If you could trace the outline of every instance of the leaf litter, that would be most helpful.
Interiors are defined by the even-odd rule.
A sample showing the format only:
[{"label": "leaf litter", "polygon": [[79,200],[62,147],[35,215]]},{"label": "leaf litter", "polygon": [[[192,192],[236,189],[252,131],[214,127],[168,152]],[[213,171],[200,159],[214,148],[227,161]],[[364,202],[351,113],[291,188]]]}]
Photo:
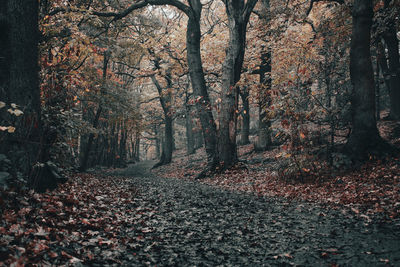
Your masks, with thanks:
[{"label": "leaf litter", "polygon": [[307,202],[230,190],[181,179],[167,179],[153,175],[142,169],[149,169],[153,162],[143,162],[122,170],[90,174],[79,174],[53,192],[38,194],[31,191],[17,192],[13,191],[1,192],[0,257],[0,266],[20,266],[24,265],[41,266],[51,265],[58,266],[267,266],[363,266],[367,264],[395,266],[400,262],[400,251],[398,240],[400,233],[400,223],[394,219],[389,223],[383,220],[364,220],[358,216]]}]

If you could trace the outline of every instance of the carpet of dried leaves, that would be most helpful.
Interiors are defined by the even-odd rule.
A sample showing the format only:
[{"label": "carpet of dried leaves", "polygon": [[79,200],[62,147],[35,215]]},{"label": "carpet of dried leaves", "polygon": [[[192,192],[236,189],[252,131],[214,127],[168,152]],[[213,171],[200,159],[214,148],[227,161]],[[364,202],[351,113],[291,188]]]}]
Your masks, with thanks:
[{"label": "carpet of dried leaves", "polygon": [[[236,168],[203,180],[201,182],[222,187],[226,189],[246,192],[255,194],[259,196],[272,196],[316,202],[336,208],[346,207],[350,209],[355,213],[366,218],[370,216],[382,215],[393,219],[400,217],[400,158],[394,158],[387,160],[374,160],[366,163],[362,166],[358,166],[353,170],[342,171],[337,169],[325,169],[321,166],[321,170],[307,173],[306,179],[285,179],[280,176],[280,166],[276,164],[278,155],[282,153],[282,148],[277,148],[260,153],[253,152],[253,145],[239,146],[239,158],[245,162]],[[196,154],[187,156],[184,151],[177,151],[171,164],[159,168],[153,171],[156,175],[167,178],[175,178],[193,180],[204,168],[205,151],[201,148]],[[400,138],[396,138],[397,134],[393,133],[396,129],[400,129],[398,123],[387,121],[380,121],[379,128],[382,136],[396,145],[400,144]]]},{"label": "carpet of dried leaves", "polygon": [[124,235],[136,215],[143,211],[132,208],[132,198],[137,192],[129,179],[108,176],[106,180],[101,175],[80,174],[70,178],[69,182],[60,186],[57,190],[42,194],[38,194],[31,191],[21,191],[17,192],[13,190],[1,191],[0,198],[1,221],[0,226],[0,266],[23,266],[28,263],[32,266],[36,264],[48,266],[53,265],[63,265],[83,263],[90,265],[98,263],[119,263],[118,259],[124,254],[130,245],[136,242],[135,238],[140,238],[140,227],[135,235]]}]

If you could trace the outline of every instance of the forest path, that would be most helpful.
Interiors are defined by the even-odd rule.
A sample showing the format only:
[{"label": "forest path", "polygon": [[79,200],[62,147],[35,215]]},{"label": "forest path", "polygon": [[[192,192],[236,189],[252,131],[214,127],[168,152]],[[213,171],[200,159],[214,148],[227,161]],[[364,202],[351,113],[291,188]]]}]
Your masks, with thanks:
[{"label": "forest path", "polygon": [[137,251],[132,262],[163,266],[169,265],[190,266],[248,266],[365,266],[400,266],[400,225],[398,221],[389,223],[377,222],[369,222],[364,219],[336,210],[325,209],[310,203],[291,203],[281,199],[269,198],[260,198],[250,195],[227,191],[195,182],[172,179],[157,178],[148,171],[155,162],[147,161],[131,165],[115,175],[130,177],[139,191],[132,204],[136,210],[141,210],[141,230],[146,237],[133,248]]}]

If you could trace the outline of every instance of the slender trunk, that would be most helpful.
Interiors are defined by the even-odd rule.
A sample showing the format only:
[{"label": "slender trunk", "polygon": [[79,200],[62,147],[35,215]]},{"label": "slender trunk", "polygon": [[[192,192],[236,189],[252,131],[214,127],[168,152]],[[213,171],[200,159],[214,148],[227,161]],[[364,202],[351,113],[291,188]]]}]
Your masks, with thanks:
[{"label": "slender trunk", "polygon": [[[267,108],[269,108],[271,104],[271,98],[270,94],[271,90],[271,69],[272,71],[271,65],[272,51],[267,43],[267,47],[263,47],[261,54],[261,60],[259,77],[260,85],[258,94],[259,100],[259,108],[258,112],[259,116],[258,131],[257,137],[258,137],[255,147],[256,150],[260,151],[264,151],[268,149],[272,144],[271,133],[271,122],[267,115]],[[270,19],[268,15],[270,12],[270,0],[262,0],[261,2],[263,10],[263,14],[266,14],[262,18],[266,26],[268,24]]]},{"label": "slender trunk", "polygon": [[397,37],[397,33],[394,22],[388,26],[388,31],[384,32],[383,37],[388,50],[389,68],[389,72],[390,76],[389,80],[390,90],[390,100],[391,106],[390,113],[390,117],[399,121],[400,117],[400,72],[399,49],[399,41]]},{"label": "slender trunk", "polygon": [[122,164],[125,164],[127,159],[127,148],[126,144],[127,138],[127,128],[125,123],[123,120],[123,126],[121,130],[120,148],[120,152],[119,152]]},{"label": "slender trunk", "polygon": [[173,143],[173,129],[172,124],[173,126],[173,121],[172,116],[169,116],[165,118],[165,128],[164,147],[164,151],[165,157],[163,163],[166,164],[170,163],[172,161]]},{"label": "slender trunk", "polygon": [[167,72],[166,81],[167,79],[167,87],[164,91],[155,76],[151,77],[152,81],[156,87],[158,91],[159,95],[160,103],[162,107],[164,115],[164,125],[165,123],[163,148],[161,160],[155,165],[159,166],[170,163],[172,161],[173,143],[174,142],[173,137],[173,120],[171,112],[171,101],[172,97],[171,94],[170,89],[172,85],[171,82],[170,76]]},{"label": "slender trunk", "polygon": [[381,42],[378,42],[377,47],[377,63],[378,61],[380,71],[382,74],[387,91],[389,92],[390,106],[394,106],[392,102],[394,98],[391,95],[392,90],[390,88],[390,75],[386,57],[383,45]]},{"label": "slender trunk", "polygon": [[138,132],[135,139],[135,144],[134,157],[135,161],[140,161],[140,135]]},{"label": "slender trunk", "polygon": [[240,144],[245,145],[249,144],[250,142],[249,138],[250,132],[250,112],[249,97],[249,93],[248,88],[242,88],[241,92],[240,90],[240,94],[242,101],[243,107],[242,114],[243,122],[241,130]]},{"label": "slender trunk", "polygon": [[[90,133],[86,145],[83,156],[82,155],[82,160],[80,164],[79,170],[83,172],[87,169],[88,162],[91,149],[94,137],[94,133]],[[109,56],[107,50],[104,54],[103,69],[103,82],[107,81],[106,80],[107,72],[107,68],[109,60]],[[100,103],[95,115],[95,116],[92,127],[96,129],[97,128],[99,119],[103,109],[101,103]]]},{"label": "slender trunk", "polygon": [[353,9],[353,26],[350,57],[350,75],[353,86],[352,103],[352,130],[346,147],[352,157],[356,159],[361,159],[365,157],[381,143],[381,141],[376,124],[375,111],[375,94],[373,70],[372,66],[370,50],[370,35],[373,13],[373,0],[356,0]]},{"label": "slender trunk", "polygon": [[260,76],[259,80],[261,85],[259,89],[259,118],[258,139],[256,145],[256,150],[263,151],[269,148],[272,143],[271,137],[271,133],[270,126],[271,128],[271,123],[267,115],[267,109],[270,105],[271,99],[270,95],[271,85],[271,53],[269,47],[267,52],[262,52],[261,57]]},{"label": "slender trunk", "polygon": [[194,142],[193,125],[191,113],[191,107],[189,103],[189,96],[187,90],[189,88],[186,88],[186,92],[185,111],[185,119],[186,133],[187,155],[190,155],[195,153]]},{"label": "slender trunk", "polygon": [[376,64],[375,81],[375,89],[376,107],[376,120],[379,121],[380,119],[380,78],[379,80],[380,71],[379,56],[377,53],[376,59],[375,66]]},{"label": "slender trunk", "polygon": [[156,124],[155,123],[154,128],[155,142],[155,146],[156,158],[159,159],[161,155],[160,146],[160,139],[158,129],[158,125]]}]

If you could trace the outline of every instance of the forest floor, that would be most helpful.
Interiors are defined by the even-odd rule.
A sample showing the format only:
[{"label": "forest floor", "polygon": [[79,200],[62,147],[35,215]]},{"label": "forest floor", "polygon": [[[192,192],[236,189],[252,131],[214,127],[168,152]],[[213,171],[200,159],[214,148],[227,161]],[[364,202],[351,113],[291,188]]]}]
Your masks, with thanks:
[{"label": "forest floor", "polygon": [[[360,166],[342,165],[334,167],[328,167],[326,162],[317,157],[310,156],[301,158],[303,155],[287,157],[291,153],[279,147],[263,152],[255,152],[253,144],[238,147],[238,153],[240,161],[238,167],[199,181],[199,182],[238,192],[244,192],[265,197],[282,197],[290,200],[307,201],[317,203],[328,208],[345,209],[370,221],[375,217],[385,217],[389,219],[400,218],[400,157],[380,160],[372,160]],[[205,168],[204,160],[206,156],[204,149],[198,149],[194,155],[186,155],[186,150],[174,151],[173,162],[153,170],[154,175],[166,178],[176,178],[191,181],[195,180],[197,175]],[[393,145],[399,147],[400,143],[400,123],[381,120],[378,125],[382,137],[389,141]],[[285,170],[291,168],[294,175],[285,175]]]},{"label": "forest floor", "polygon": [[398,266],[400,262],[400,221],[396,219],[363,217],[345,209],[331,209],[315,203],[279,197],[265,196],[225,189],[193,181],[172,178],[166,179],[150,173],[150,168],[155,162],[148,161],[131,165],[126,169],[90,174],[78,174],[54,191],[41,194],[31,192],[3,192],[1,201],[2,217],[0,225],[0,266],[46,265],[90,266],[307,266]]},{"label": "forest floor", "polygon": [[[187,156],[181,151],[176,151],[172,164],[150,171],[155,161],[146,161],[131,165],[124,169],[110,170],[99,170],[93,173],[77,174],[53,191],[39,194],[32,191],[0,190],[0,266],[172,266],[393,266],[400,266],[400,166],[400,160],[372,161],[351,171],[343,172],[333,170],[317,178],[311,170],[306,181],[279,178],[280,166],[275,164],[277,156],[283,152],[277,149],[256,154],[249,145],[240,147],[240,158],[246,162],[236,169],[201,180],[194,180],[195,175],[201,171],[205,152],[200,149],[196,155]],[[394,128],[384,122],[381,128],[383,136],[390,136]],[[388,138],[395,144],[398,140]]]}]

